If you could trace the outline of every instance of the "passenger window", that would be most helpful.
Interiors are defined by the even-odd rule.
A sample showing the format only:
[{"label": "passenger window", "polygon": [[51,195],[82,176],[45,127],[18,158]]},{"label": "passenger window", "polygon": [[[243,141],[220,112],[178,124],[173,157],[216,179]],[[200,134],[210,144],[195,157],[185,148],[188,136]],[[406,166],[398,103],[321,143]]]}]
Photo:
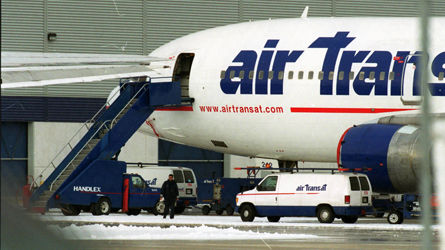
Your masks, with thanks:
[{"label": "passenger window", "polygon": [[369,191],[370,189],[369,183],[368,182],[366,178],[367,177],[362,177],[364,176],[360,177],[359,177],[361,189],[363,191]]},{"label": "passenger window", "polygon": [[298,75],[298,79],[303,79],[304,73],[303,71],[299,71]]},{"label": "passenger window", "polygon": [[311,80],[312,80],[314,76],[314,72],[313,71],[309,71],[308,74],[308,79]]},{"label": "passenger window", "polygon": [[235,76],[235,71],[233,70],[231,71],[230,72],[230,79],[233,79]]},{"label": "passenger window", "polygon": [[294,72],[293,71],[289,71],[288,75],[288,79],[293,79]]},{"label": "passenger window", "polygon": [[265,179],[257,186],[257,190],[260,191],[275,191],[276,189],[277,180],[278,176],[270,176]]},{"label": "passenger window", "polygon": [[351,188],[352,191],[360,191],[360,187],[359,182],[357,177],[349,177]]},{"label": "passenger window", "polygon": [[239,77],[241,80],[244,79],[244,70],[241,70],[239,76]]},{"label": "passenger window", "polygon": [[249,79],[253,79],[254,73],[253,69],[252,71],[249,71]]},{"label": "passenger window", "polygon": [[445,72],[440,72],[438,78],[438,80],[442,81],[443,79],[444,81],[444,76]]},{"label": "passenger window", "polygon": [[261,80],[264,78],[264,71],[259,71],[258,75],[258,79]]},{"label": "passenger window", "polygon": [[186,184],[187,183],[192,183],[196,182],[194,180],[193,174],[192,172],[188,170],[185,170],[183,171],[184,175]]},{"label": "passenger window", "polygon": [[382,81],[385,80],[386,72],[380,72],[380,77],[378,78]]},{"label": "passenger window", "polygon": [[359,75],[359,80],[363,81],[365,78],[365,72],[360,72]]},{"label": "passenger window", "polygon": [[284,76],[284,72],[282,71],[281,70],[278,74],[278,78],[279,80],[283,80]]},{"label": "passenger window", "polygon": [[324,78],[324,72],[322,71],[320,71],[318,75],[318,79],[321,80],[325,79]]},{"label": "passenger window", "polygon": [[375,73],[373,70],[371,73],[370,71],[369,78],[371,80],[375,80]]},{"label": "passenger window", "polygon": [[132,176],[132,181],[133,187],[140,188],[144,189],[145,188],[145,184],[139,176]]},{"label": "passenger window", "polygon": [[340,71],[338,75],[338,80],[343,80],[344,78],[344,71]]},{"label": "passenger window", "polygon": [[394,72],[390,72],[389,76],[389,80],[391,80],[391,81],[395,79],[394,76],[395,75]]},{"label": "passenger window", "polygon": [[226,71],[222,70],[220,76],[221,79],[224,79],[225,77]]},{"label": "passenger window", "polygon": [[353,72],[349,72],[349,80],[353,80],[354,78],[355,73]]},{"label": "passenger window", "polygon": [[327,79],[332,80],[333,80],[334,76],[334,73],[335,72],[331,71],[329,73],[329,78]]},{"label": "passenger window", "polygon": [[273,79],[273,77],[274,71],[269,71],[268,75],[268,79]]},{"label": "passenger window", "polygon": [[184,183],[184,178],[181,170],[173,170],[173,173],[174,179],[176,182],[177,183]]}]

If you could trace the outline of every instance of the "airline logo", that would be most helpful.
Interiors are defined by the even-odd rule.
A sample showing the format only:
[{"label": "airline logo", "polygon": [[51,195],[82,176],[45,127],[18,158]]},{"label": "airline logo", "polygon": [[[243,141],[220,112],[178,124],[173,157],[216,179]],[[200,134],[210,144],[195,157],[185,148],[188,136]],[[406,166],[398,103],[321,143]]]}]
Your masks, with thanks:
[{"label": "airline logo", "polygon": [[[335,90],[335,95],[349,95],[351,82],[353,91],[359,95],[371,95],[372,91],[375,96],[402,96],[402,81],[405,70],[409,65],[414,66],[414,72],[412,77],[405,76],[415,83],[420,79],[420,67],[415,67],[421,61],[421,52],[401,51],[393,52],[380,50],[376,51],[364,50],[357,51],[346,49],[356,38],[349,36],[349,32],[338,32],[332,37],[319,37],[308,46],[308,50],[322,49],[326,51],[321,69],[324,73],[324,77],[320,81],[320,95],[333,95]],[[287,64],[296,64],[305,50],[276,50],[280,40],[266,40],[264,48],[259,55],[255,50],[241,50],[231,63],[235,64],[228,67],[224,76],[220,83],[221,90],[226,94],[235,94],[239,93],[245,95],[255,94],[260,95],[283,95],[283,89],[283,72]],[[431,73],[438,79],[441,73],[445,71],[445,51],[435,56],[431,65]],[[445,96],[445,83],[430,83],[429,89],[432,96]],[[356,75],[354,79],[350,80],[349,75],[354,64],[363,65],[360,70],[362,76]],[[412,95],[420,95],[420,89],[416,83],[412,85]],[[344,72],[344,77],[328,77],[329,72]],[[390,71],[394,73],[394,78],[390,80],[389,75]],[[249,76],[250,72],[255,72],[255,76]],[[269,72],[273,73],[270,77]],[[376,76],[371,77],[372,73]]]},{"label": "airline logo", "polygon": [[327,189],[327,184],[325,184],[321,186],[312,186],[308,184],[304,184],[306,185],[299,185],[296,190],[297,191],[326,191]]},{"label": "airline logo", "polygon": [[151,186],[155,186],[157,182],[157,178],[155,178],[151,180],[146,180],[147,185]]}]

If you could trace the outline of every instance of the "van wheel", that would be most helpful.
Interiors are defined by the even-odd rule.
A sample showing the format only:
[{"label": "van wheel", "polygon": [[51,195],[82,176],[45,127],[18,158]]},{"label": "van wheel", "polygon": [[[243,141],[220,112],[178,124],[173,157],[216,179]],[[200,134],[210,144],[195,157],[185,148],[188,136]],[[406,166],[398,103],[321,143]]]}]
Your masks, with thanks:
[{"label": "van wheel", "polygon": [[135,216],[140,214],[141,210],[142,209],[130,209],[125,213],[130,216],[131,215],[135,215]]},{"label": "van wheel", "polygon": [[224,209],[223,208],[219,208],[216,210],[216,214],[218,215],[222,215],[224,211]]},{"label": "van wheel", "polygon": [[165,206],[164,202],[163,201],[159,201],[155,204],[155,209],[154,207],[153,212],[155,215],[162,214],[160,215],[164,214]]},{"label": "van wheel", "polygon": [[204,215],[208,215],[209,214],[211,209],[210,208],[209,206],[203,206],[201,210],[202,210],[202,214]]},{"label": "van wheel", "polygon": [[280,217],[278,216],[268,216],[267,218],[269,222],[278,222],[280,219]]},{"label": "van wheel", "polygon": [[184,205],[180,205],[176,207],[175,208],[175,214],[180,214],[184,212],[185,211],[185,207]]},{"label": "van wheel", "polygon": [[66,216],[75,216],[79,215],[81,210],[80,207],[79,207],[75,205],[63,205],[61,208],[62,213]]},{"label": "van wheel", "polygon": [[234,207],[233,209],[231,205],[229,205],[226,207],[226,211],[227,215],[231,215],[230,216],[234,214]]},{"label": "van wheel", "polygon": [[242,221],[246,222],[250,222],[254,220],[255,216],[255,212],[253,206],[249,205],[245,205],[240,208],[240,216],[242,220]]},{"label": "van wheel", "polygon": [[334,220],[334,214],[331,207],[327,206],[320,206],[317,212],[317,217],[319,222],[322,223],[332,223]]},{"label": "van wheel", "polygon": [[99,215],[108,215],[111,211],[111,202],[106,198],[100,198],[98,203],[96,205],[96,213]]},{"label": "van wheel", "polygon": [[354,223],[358,220],[358,216],[344,216],[340,218],[342,219],[341,220],[345,223],[350,223],[350,224]]},{"label": "van wheel", "polygon": [[92,215],[96,216],[100,215],[98,205],[97,203],[93,203],[91,206],[90,210],[92,214]]},{"label": "van wheel", "polygon": [[399,211],[392,211],[388,214],[387,221],[391,224],[402,224],[404,219],[403,216],[403,214]]}]

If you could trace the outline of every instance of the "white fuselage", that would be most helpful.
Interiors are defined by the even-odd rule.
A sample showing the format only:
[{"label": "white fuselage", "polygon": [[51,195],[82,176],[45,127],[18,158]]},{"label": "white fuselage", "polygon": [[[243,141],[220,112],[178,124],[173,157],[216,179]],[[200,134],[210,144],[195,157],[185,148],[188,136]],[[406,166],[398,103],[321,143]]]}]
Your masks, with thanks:
[{"label": "white fuselage", "polygon": [[[161,138],[196,147],[232,154],[285,160],[324,161],[335,161],[338,142],[344,131],[351,126],[372,121],[380,117],[418,112],[419,106],[410,102],[403,104],[401,97],[407,101],[419,99],[413,95],[412,81],[417,62],[408,55],[420,50],[418,20],[413,18],[312,18],[308,19],[286,19],[244,23],[215,28],[189,35],[171,42],[154,51],[150,56],[161,57],[176,57],[181,53],[195,53],[189,79],[189,96],[195,99],[192,107],[173,110],[156,111],[142,128],[146,132],[157,135]],[[445,42],[444,18],[433,18],[431,22],[430,35],[429,70],[431,83],[445,84],[444,80],[432,71],[432,62],[444,72]],[[432,96],[434,113],[445,113],[445,97],[443,93]],[[172,75],[176,60],[171,60],[166,67],[158,67],[161,75]],[[374,72],[372,78],[367,72],[364,78],[359,77],[362,71]],[[348,80],[349,70],[353,72],[352,80]],[[321,70],[324,76],[323,81],[318,77]],[[253,79],[249,79],[249,71],[253,71]],[[226,147],[222,146],[214,141],[224,143]],[[222,71],[227,71],[221,80]],[[238,74],[243,70],[244,78]],[[272,71],[270,80],[268,71]],[[292,70],[293,77],[288,76]]]}]

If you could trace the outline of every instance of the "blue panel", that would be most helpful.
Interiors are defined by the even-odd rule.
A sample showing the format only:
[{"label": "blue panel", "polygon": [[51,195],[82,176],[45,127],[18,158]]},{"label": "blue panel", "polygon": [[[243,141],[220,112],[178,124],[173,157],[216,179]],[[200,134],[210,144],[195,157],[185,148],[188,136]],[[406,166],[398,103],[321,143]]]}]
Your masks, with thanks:
[{"label": "blue panel", "polygon": [[101,98],[79,98],[57,97],[40,97],[18,96],[1,96],[1,121],[43,121],[66,122],[83,122],[91,118],[105,103],[107,99]]},{"label": "blue panel", "polygon": [[[256,206],[255,208],[259,217],[265,216],[307,216],[312,217],[316,216],[316,212],[317,206]],[[361,215],[363,210],[371,208],[367,206],[358,206],[356,207],[333,207],[334,212],[336,216],[351,215]]]},{"label": "blue panel", "polygon": [[166,82],[162,83],[154,83],[150,85],[149,86],[149,90],[150,96],[149,101],[151,106],[156,106],[168,104],[171,105],[177,105],[181,104],[181,89],[179,88],[173,88],[169,85],[178,85],[181,83],[177,82]]},{"label": "blue panel", "polygon": [[1,171],[2,195],[5,194],[13,196],[20,194],[22,187],[26,184],[27,168],[27,123],[3,122],[1,125]]},{"label": "blue panel", "polygon": [[[162,140],[159,140],[159,153],[158,157],[160,166],[180,166],[187,167],[193,169],[197,179],[202,179],[209,178],[211,179],[221,177],[223,176],[223,162],[204,162],[207,160],[223,160],[223,154],[215,152],[192,147],[174,143]],[[186,162],[189,160],[202,160],[202,162]],[[168,160],[176,160],[173,162],[168,162]]]},{"label": "blue panel", "polygon": [[341,167],[349,169],[356,169],[371,168],[371,171],[354,171],[357,172],[362,172],[368,175],[374,191],[378,192],[391,193],[395,191],[389,178],[387,167],[387,155],[389,144],[394,134],[402,126],[400,125],[367,124],[353,127],[349,130],[345,136],[341,148]]}]

